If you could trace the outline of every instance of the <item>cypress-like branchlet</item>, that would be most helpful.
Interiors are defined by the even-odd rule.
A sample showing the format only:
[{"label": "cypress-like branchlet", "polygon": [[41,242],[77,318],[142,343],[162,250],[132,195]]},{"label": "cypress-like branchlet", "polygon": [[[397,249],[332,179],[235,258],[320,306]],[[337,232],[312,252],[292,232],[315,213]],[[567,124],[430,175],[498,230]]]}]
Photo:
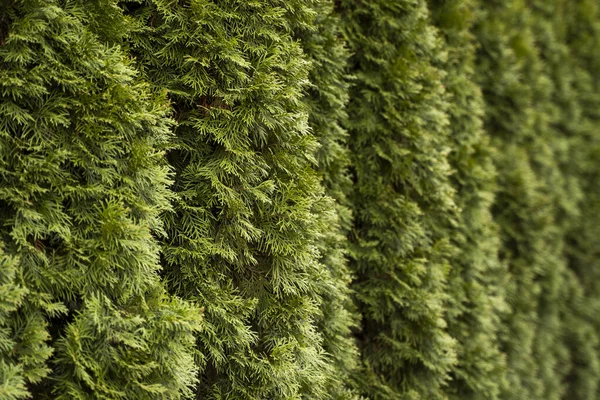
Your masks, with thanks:
[{"label": "cypress-like branchlet", "polygon": [[127,13],[139,24],[132,35],[131,51],[147,78],[157,89],[167,91],[177,123],[175,147],[166,157],[175,170],[175,213],[165,215],[168,237],[163,246],[165,277],[173,293],[198,302],[205,310],[204,328],[198,335],[199,384],[196,393],[201,398],[328,398],[327,386],[334,377],[331,364],[323,348],[323,336],[318,330],[324,284],[332,275],[321,262],[320,242],[326,234],[322,211],[324,191],[315,168],[318,141],[309,130],[304,94],[310,65],[293,35],[293,28],[313,24],[314,9],[299,1],[214,2],[202,0],[178,3],[159,0],[125,4]]},{"label": "cypress-like branchlet", "polygon": [[27,0],[5,2],[1,11],[0,56],[0,233],[3,243],[1,287],[10,293],[0,315],[2,345],[0,364],[3,398],[105,399],[178,398],[190,395],[197,374],[192,359],[194,333],[199,327],[199,310],[165,294],[159,278],[158,245],[152,235],[162,231],[159,213],[169,208],[168,175],[163,158],[170,127],[164,98],[153,96],[145,85],[139,82],[120,48],[103,46],[84,24],[84,12],[73,2]]},{"label": "cypress-like branchlet", "polygon": [[450,178],[447,104],[442,83],[442,72],[433,65],[443,58],[440,40],[430,23],[425,1],[380,1],[358,2],[341,0],[338,7],[350,51],[349,70],[353,77],[348,108],[351,157],[354,186],[350,198],[355,219],[350,235],[351,266],[357,278],[353,285],[362,319],[361,329],[357,336],[364,369],[358,376],[363,393],[374,399],[445,399],[444,388],[455,360],[454,341],[446,332],[445,305],[447,301],[446,282],[452,250],[448,233],[456,222],[456,209]]},{"label": "cypress-like branchlet", "polygon": [[600,4],[595,0],[85,0],[4,0],[0,7],[0,399],[212,399],[593,400],[600,394],[600,134]]},{"label": "cypress-like branchlet", "polygon": [[328,382],[327,392],[333,399],[355,397],[353,376],[358,370],[358,351],[351,330],[357,326],[356,310],[351,298],[350,282],[352,278],[347,263],[346,237],[352,222],[351,213],[347,198],[352,184],[348,171],[350,159],[348,145],[348,135],[343,126],[348,117],[345,111],[348,95],[349,85],[345,74],[349,55],[341,33],[339,16],[334,13],[334,1],[314,1],[313,5],[316,16],[314,23],[307,26],[298,26],[296,30],[306,56],[311,63],[307,101],[309,108],[309,125],[320,144],[316,155],[317,165],[327,197],[323,199],[318,217],[322,222],[324,235],[319,244],[322,260],[330,274],[323,279],[321,290],[323,299],[319,321],[319,328],[324,338],[323,346],[332,361],[332,379]]},{"label": "cypress-like branchlet", "polygon": [[453,169],[452,182],[456,190],[456,203],[460,210],[457,227],[451,238],[456,250],[451,260],[452,266],[449,279],[449,301],[447,313],[450,333],[457,341],[457,363],[453,371],[447,394],[453,399],[498,399],[502,389],[506,388],[506,360],[500,348],[499,337],[501,318],[509,312],[505,299],[504,285],[507,279],[505,265],[498,258],[499,245],[498,230],[490,211],[496,189],[495,172],[489,138],[483,128],[484,108],[483,95],[475,80],[475,61],[476,41],[470,31],[477,10],[473,1],[457,0],[430,0],[429,4],[433,21],[445,38],[445,48],[448,54],[447,59],[441,66],[446,73],[443,82],[447,90],[449,107],[451,150],[449,157]]}]

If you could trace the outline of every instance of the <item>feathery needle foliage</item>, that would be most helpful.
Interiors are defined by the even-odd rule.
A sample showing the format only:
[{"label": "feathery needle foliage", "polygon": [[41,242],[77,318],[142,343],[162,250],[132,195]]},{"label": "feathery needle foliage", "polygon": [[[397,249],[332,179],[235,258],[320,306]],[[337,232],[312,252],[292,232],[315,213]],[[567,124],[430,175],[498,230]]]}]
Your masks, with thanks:
[{"label": "feathery needle foliage", "polygon": [[339,12],[352,55],[349,62],[354,79],[350,94],[348,126],[354,184],[350,198],[355,220],[350,236],[350,254],[356,279],[353,285],[362,317],[361,331],[358,337],[365,372],[358,377],[363,393],[374,399],[445,399],[443,388],[455,359],[454,340],[447,334],[443,308],[447,300],[446,285],[452,248],[449,239],[449,230],[456,221],[456,209],[447,158],[449,150],[447,104],[443,96],[442,72],[433,65],[442,56],[441,43],[432,26],[428,24],[428,14],[425,1],[379,1],[359,2],[342,0],[339,4]]},{"label": "feathery needle foliage", "polygon": [[317,330],[323,285],[331,280],[330,273],[320,262],[319,242],[328,228],[321,217],[323,190],[314,168],[317,140],[308,130],[306,105],[303,100],[309,66],[298,43],[292,38],[292,27],[310,24],[315,12],[300,1],[213,2],[196,0],[179,4],[163,1],[125,3],[126,11],[138,23],[131,40],[132,52],[148,80],[159,90],[166,89],[177,121],[175,147],[167,157],[176,172],[174,189],[177,194],[174,213],[164,214],[169,239],[164,242],[165,277],[173,293],[205,306],[205,327],[198,335],[200,379],[196,394],[203,398],[326,398],[325,386],[333,377],[322,345],[323,337]]},{"label": "feathery needle foliage", "polygon": [[11,383],[5,398],[109,399],[154,398],[175,399],[189,393],[197,372],[191,360],[194,333],[199,327],[199,311],[190,305],[166,296],[158,275],[158,246],[151,234],[162,230],[158,212],[168,209],[167,174],[161,150],[170,133],[163,99],[153,98],[145,85],[139,83],[120,50],[104,46],[82,24],[81,10],[70,2],[26,0],[5,4],[1,12],[4,21],[0,63],[0,232],[4,250],[2,257],[2,287],[14,296],[2,309],[0,375]]},{"label": "feathery needle foliage", "polygon": [[451,259],[452,265],[449,280],[450,299],[447,308],[449,332],[457,341],[457,363],[452,372],[453,379],[448,388],[449,397],[456,399],[497,399],[500,393],[506,386],[506,362],[500,348],[498,338],[501,322],[500,318],[508,313],[504,290],[506,275],[505,265],[499,261],[498,254],[499,249],[498,230],[490,212],[496,189],[495,182],[496,172],[492,163],[493,151],[483,127],[484,105],[482,93],[475,81],[475,61],[476,41],[470,31],[476,11],[473,1],[455,0],[430,0],[429,4],[433,21],[445,38],[446,60],[439,66],[446,72],[443,82],[447,90],[449,107],[451,150],[449,157],[453,170],[452,182],[457,191],[455,200],[460,210],[457,226],[452,235],[452,240],[456,250]]},{"label": "feathery needle foliage", "polygon": [[595,0],[0,0],[0,400],[45,399],[150,399],[593,400],[600,397],[600,186],[600,112],[600,4]]}]

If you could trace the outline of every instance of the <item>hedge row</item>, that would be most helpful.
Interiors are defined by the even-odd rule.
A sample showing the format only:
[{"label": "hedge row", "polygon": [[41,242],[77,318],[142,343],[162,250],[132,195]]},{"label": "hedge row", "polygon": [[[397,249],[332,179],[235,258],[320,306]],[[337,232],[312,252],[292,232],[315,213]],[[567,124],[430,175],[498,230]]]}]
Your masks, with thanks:
[{"label": "hedge row", "polygon": [[0,399],[388,399],[419,400],[600,399],[600,91],[600,3],[593,0],[4,0],[0,9]]}]

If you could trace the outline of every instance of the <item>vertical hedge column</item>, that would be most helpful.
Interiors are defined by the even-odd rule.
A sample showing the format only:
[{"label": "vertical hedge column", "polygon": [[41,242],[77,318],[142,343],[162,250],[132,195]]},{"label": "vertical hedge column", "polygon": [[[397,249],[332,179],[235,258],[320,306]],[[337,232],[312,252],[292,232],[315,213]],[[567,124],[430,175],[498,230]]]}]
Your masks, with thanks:
[{"label": "vertical hedge column", "polygon": [[457,341],[457,354],[458,362],[453,370],[453,379],[449,384],[448,393],[452,399],[497,399],[502,389],[506,388],[506,362],[500,348],[499,337],[502,319],[508,312],[504,288],[507,276],[505,266],[498,258],[499,245],[498,230],[490,211],[496,189],[495,184],[495,169],[492,163],[492,152],[489,138],[483,128],[484,108],[483,96],[479,87],[475,82],[475,59],[476,41],[470,30],[477,10],[472,1],[456,0],[429,0],[432,19],[443,34],[446,41],[447,60],[440,66],[447,72],[443,80],[448,95],[452,150],[449,157],[453,168],[452,183],[457,190],[456,201],[460,211],[457,228],[452,238],[457,251],[452,259],[452,268],[449,279],[449,292],[450,298],[448,309],[449,332]]},{"label": "vertical hedge column", "polygon": [[508,264],[510,276],[506,294],[512,311],[504,320],[505,330],[502,340],[503,348],[507,355],[509,385],[501,396],[506,399],[537,398],[560,398],[561,364],[564,354],[558,323],[560,311],[559,291],[563,283],[566,267],[564,256],[564,233],[558,222],[561,206],[557,200],[564,196],[564,179],[557,161],[562,138],[552,128],[557,113],[552,98],[554,86],[547,67],[541,59],[534,28],[535,20],[529,8],[522,1],[500,2],[479,2],[483,12],[478,22],[476,32],[481,45],[477,60],[478,78],[485,93],[486,109],[486,129],[492,137],[492,143],[496,150],[495,162],[498,170],[498,193],[493,208],[494,215],[500,228],[502,260]]},{"label": "vertical hedge column", "polygon": [[66,2],[64,9],[55,1],[26,0],[4,3],[0,12],[0,232],[4,253],[0,255],[0,282],[3,301],[0,313],[0,398],[100,399],[179,398],[189,394],[196,377],[192,358],[193,334],[199,327],[199,311],[182,302],[167,298],[159,281],[158,247],[151,233],[161,231],[160,212],[168,209],[167,175],[162,150],[170,132],[163,98],[153,98],[138,80],[119,49],[103,47],[81,23],[83,13],[72,3]]},{"label": "vertical hedge column", "polygon": [[447,105],[441,81],[442,73],[432,65],[439,60],[441,43],[429,23],[425,1],[377,1],[359,2],[341,0],[339,10],[352,55],[349,63],[354,79],[348,108],[354,189],[351,198],[355,221],[351,234],[350,252],[353,270],[357,277],[354,286],[363,323],[358,338],[365,371],[358,376],[364,393],[374,399],[444,399],[443,388],[455,359],[454,342],[446,332],[445,311],[448,261],[451,251],[448,229],[456,220],[456,209],[449,177]]},{"label": "vertical hedge column", "polygon": [[158,90],[166,90],[172,102],[177,123],[175,149],[169,152],[168,159],[176,172],[174,189],[177,193],[174,213],[164,215],[169,237],[164,243],[165,277],[174,293],[187,299],[193,299],[205,307],[205,325],[198,337],[200,375],[197,396],[209,399],[286,398],[327,398],[325,387],[332,376],[316,325],[321,313],[322,283],[330,274],[320,262],[318,243],[325,233],[319,209],[323,192],[319,177],[314,168],[317,139],[308,131],[307,112],[303,100],[309,66],[298,43],[292,37],[291,27],[312,24],[314,11],[298,1],[255,1],[251,2],[194,0],[187,2],[154,1],[125,5],[139,25],[132,42],[132,51],[147,77]]},{"label": "vertical hedge column", "polygon": [[570,171],[578,179],[583,195],[580,204],[580,215],[571,226],[568,251],[570,271],[576,284],[569,294],[568,301],[573,307],[565,316],[564,321],[571,358],[571,368],[567,377],[565,399],[596,399],[600,390],[600,285],[600,251],[598,246],[600,209],[599,161],[600,147],[599,125],[600,121],[600,85],[598,81],[600,77],[600,7],[596,1],[580,0],[571,2],[556,0],[556,12],[551,16],[557,33],[562,41],[568,44],[568,52],[561,63],[562,75],[569,79],[563,94],[561,128],[573,137],[569,162]]},{"label": "vertical hedge column", "polygon": [[577,71],[576,63],[571,54],[565,28],[568,15],[563,0],[545,1],[529,0],[531,26],[544,73],[552,82],[550,97],[537,96],[536,103],[552,102],[546,106],[547,129],[543,139],[551,146],[554,173],[546,179],[554,203],[555,231],[559,238],[552,245],[561,251],[557,270],[547,272],[542,279],[544,287],[540,297],[541,306],[538,311],[540,320],[537,337],[537,352],[546,355],[542,362],[541,375],[545,388],[544,398],[553,399],[578,398],[571,389],[578,385],[571,375],[574,370],[583,369],[592,376],[598,374],[598,354],[594,349],[598,342],[598,336],[583,315],[585,311],[581,277],[574,273],[570,260],[572,252],[570,233],[576,231],[576,236],[581,236],[580,222],[581,208],[587,201],[582,190],[582,181],[577,171],[582,159],[578,144],[583,138],[586,129],[575,84]]},{"label": "vertical hedge column", "polygon": [[297,35],[300,40],[305,54],[312,65],[309,75],[310,85],[308,89],[309,124],[320,145],[316,155],[318,169],[328,197],[323,199],[318,217],[323,224],[324,236],[319,243],[319,250],[323,256],[322,261],[330,273],[323,281],[321,289],[323,296],[322,313],[319,320],[319,329],[324,335],[324,348],[333,361],[333,381],[326,389],[332,398],[347,398],[356,395],[348,387],[354,387],[353,374],[357,373],[358,351],[350,328],[356,328],[357,322],[355,306],[352,302],[350,286],[351,276],[347,263],[346,236],[351,227],[352,221],[348,198],[352,183],[348,171],[350,160],[348,144],[348,134],[342,126],[348,119],[345,109],[348,98],[349,85],[345,74],[349,55],[343,41],[339,16],[335,14],[333,1],[318,1],[314,2],[314,9],[317,15],[313,25],[296,27]]}]

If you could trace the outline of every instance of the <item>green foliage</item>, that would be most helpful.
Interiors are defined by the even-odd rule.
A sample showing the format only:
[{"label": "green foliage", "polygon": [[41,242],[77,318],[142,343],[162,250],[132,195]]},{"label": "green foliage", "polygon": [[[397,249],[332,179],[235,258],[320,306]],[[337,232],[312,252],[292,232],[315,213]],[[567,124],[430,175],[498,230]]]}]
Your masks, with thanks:
[{"label": "green foliage", "polygon": [[[326,217],[335,219],[335,208],[323,196],[320,180],[314,169],[317,140],[309,131],[306,108],[303,99],[309,66],[298,43],[292,38],[292,29],[304,29],[312,24],[315,11],[300,2],[289,1],[215,2],[197,0],[182,4],[160,1],[124,5],[138,25],[132,35],[132,52],[148,80],[159,90],[167,89],[177,122],[175,148],[167,156],[176,173],[174,189],[177,193],[175,212],[164,214],[169,238],[163,243],[165,278],[174,294],[197,301],[205,307],[205,325],[198,337],[200,376],[197,395],[203,398],[328,398],[328,384],[342,385],[322,347],[323,336],[317,329],[323,314],[321,295],[332,286],[334,299],[327,306],[341,308],[347,295],[333,277],[343,271],[328,270],[320,261],[319,247],[329,234]],[[336,342],[347,330],[347,316],[340,315],[342,327],[328,327],[328,344],[335,360],[341,350]]]},{"label": "green foliage", "polygon": [[345,111],[349,86],[345,78],[345,69],[349,55],[341,36],[339,17],[333,13],[333,1],[320,1],[313,4],[317,15],[313,26],[297,29],[304,52],[312,65],[309,75],[310,86],[308,90],[309,124],[320,145],[316,155],[318,166],[329,199],[323,199],[319,219],[323,224],[322,230],[325,234],[317,245],[323,257],[321,261],[328,269],[330,275],[323,280],[321,290],[323,300],[319,321],[319,329],[324,337],[323,346],[334,362],[333,379],[328,385],[327,392],[332,398],[346,398],[354,395],[346,389],[345,385],[353,386],[352,377],[357,373],[358,351],[350,330],[357,326],[355,307],[350,298],[351,293],[349,285],[351,280],[346,257],[346,235],[352,222],[347,196],[352,183],[348,174],[349,159],[348,136],[342,125],[348,117]]},{"label": "green foliage", "polygon": [[570,2],[555,0],[553,12],[561,14],[561,18],[547,12],[547,17],[553,24],[554,31],[564,48],[554,64],[561,79],[560,115],[559,126],[571,139],[569,161],[565,163],[570,175],[578,179],[582,194],[578,199],[580,212],[570,223],[568,250],[571,284],[567,299],[570,307],[565,313],[563,323],[571,358],[571,367],[565,380],[566,388],[565,399],[597,399],[600,394],[600,317],[599,253],[597,245],[600,206],[599,165],[600,144],[598,130],[600,95],[598,82],[600,62],[600,9],[597,2],[582,0]]},{"label": "green foliage", "polygon": [[600,398],[600,142],[600,4],[595,0],[85,0],[4,0],[0,9],[0,399],[296,399],[507,400],[511,399],[592,400]]},{"label": "green foliage", "polygon": [[548,179],[555,206],[555,226],[562,238],[561,249],[566,265],[561,265],[560,274],[548,274],[545,278],[545,288],[541,295],[542,306],[539,311],[542,329],[538,329],[538,353],[554,355],[553,363],[547,361],[541,366],[546,398],[596,398],[595,394],[590,397],[576,395],[572,388],[578,386],[572,370],[585,370],[584,375],[597,376],[586,380],[585,385],[598,381],[598,362],[597,349],[598,337],[586,319],[581,277],[574,273],[571,259],[571,232],[577,230],[576,236],[581,236],[580,217],[585,198],[582,193],[581,180],[576,170],[582,159],[579,148],[586,129],[575,85],[577,68],[570,53],[570,45],[565,37],[564,20],[556,15],[565,16],[563,1],[544,2],[531,0],[529,4],[532,15],[531,21],[544,71],[552,81],[551,104],[546,111],[548,123],[543,139],[552,146],[552,156],[558,170]]},{"label": "green foliage", "polygon": [[0,309],[0,398],[10,400],[26,398],[29,394],[27,387],[27,383],[37,383],[48,374],[49,370],[44,363],[53,351],[45,343],[49,337],[46,328],[46,322],[43,315],[37,307],[28,304],[24,304],[28,291],[18,279],[19,265],[18,259],[7,255],[3,251],[0,255],[0,298],[2,302]]},{"label": "green foliage", "polygon": [[566,272],[566,261],[563,254],[565,233],[561,228],[559,219],[562,211],[574,208],[572,204],[560,204],[569,197],[559,163],[561,148],[564,144],[560,135],[553,127],[557,113],[552,97],[555,88],[547,64],[542,61],[536,37],[536,19],[522,1],[505,2],[481,2],[483,12],[478,22],[476,32],[481,44],[478,59],[479,78],[486,100],[486,126],[495,149],[499,188],[493,210],[500,229],[502,259],[507,262],[510,274],[507,289],[507,296],[512,312],[506,316],[502,346],[507,355],[509,384],[501,398],[512,399],[532,398],[557,399],[562,397],[563,364],[566,354],[560,330],[561,290]]},{"label": "green foliage", "polygon": [[448,306],[449,333],[457,340],[457,362],[448,391],[452,399],[497,399],[502,389],[506,389],[506,361],[500,349],[498,336],[501,325],[501,319],[508,311],[505,300],[506,268],[498,259],[499,244],[498,230],[490,212],[495,192],[495,169],[492,163],[492,152],[489,139],[483,130],[484,104],[481,90],[475,82],[475,58],[476,43],[470,31],[476,10],[472,1],[456,0],[429,0],[432,19],[445,37],[448,56],[446,62],[441,65],[447,73],[443,80],[448,96],[452,149],[449,157],[453,169],[452,182],[457,191],[456,201],[460,211],[458,222],[452,236],[453,243],[457,250],[453,258],[449,281],[450,300]]},{"label": "green foliage", "polygon": [[10,3],[2,9],[2,45],[0,49],[0,181],[0,234],[5,247],[2,257],[2,289],[15,293],[13,300],[3,305],[1,316],[1,376],[14,383],[8,398],[109,399],[152,398],[174,399],[189,394],[196,377],[191,355],[194,331],[199,328],[199,311],[188,304],[165,297],[158,275],[158,247],[151,234],[162,230],[158,212],[168,209],[167,171],[162,160],[170,125],[165,115],[164,99],[154,98],[139,81],[118,48],[106,48],[83,26],[81,9],[67,1],[63,6],[53,1],[25,0]]},{"label": "green foliage", "polygon": [[341,1],[339,7],[343,28],[353,55],[349,62],[354,79],[348,107],[351,156],[354,185],[351,199],[355,220],[351,235],[350,253],[356,280],[353,285],[362,317],[362,324],[358,339],[365,371],[358,376],[363,392],[374,399],[432,399],[445,398],[443,389],[455,360],[454,341],[446,332],[444,309],[447,299],[446,284],[452,247],[449,240],[449,227],[456,222],[456,207],[453,201],[454,192],[450,184],[450,167],[448,163],[448,122],[441,72],[432,65],[441,60],[440,40],[430,25],[424,1],[375,1],[365,2]]}]

